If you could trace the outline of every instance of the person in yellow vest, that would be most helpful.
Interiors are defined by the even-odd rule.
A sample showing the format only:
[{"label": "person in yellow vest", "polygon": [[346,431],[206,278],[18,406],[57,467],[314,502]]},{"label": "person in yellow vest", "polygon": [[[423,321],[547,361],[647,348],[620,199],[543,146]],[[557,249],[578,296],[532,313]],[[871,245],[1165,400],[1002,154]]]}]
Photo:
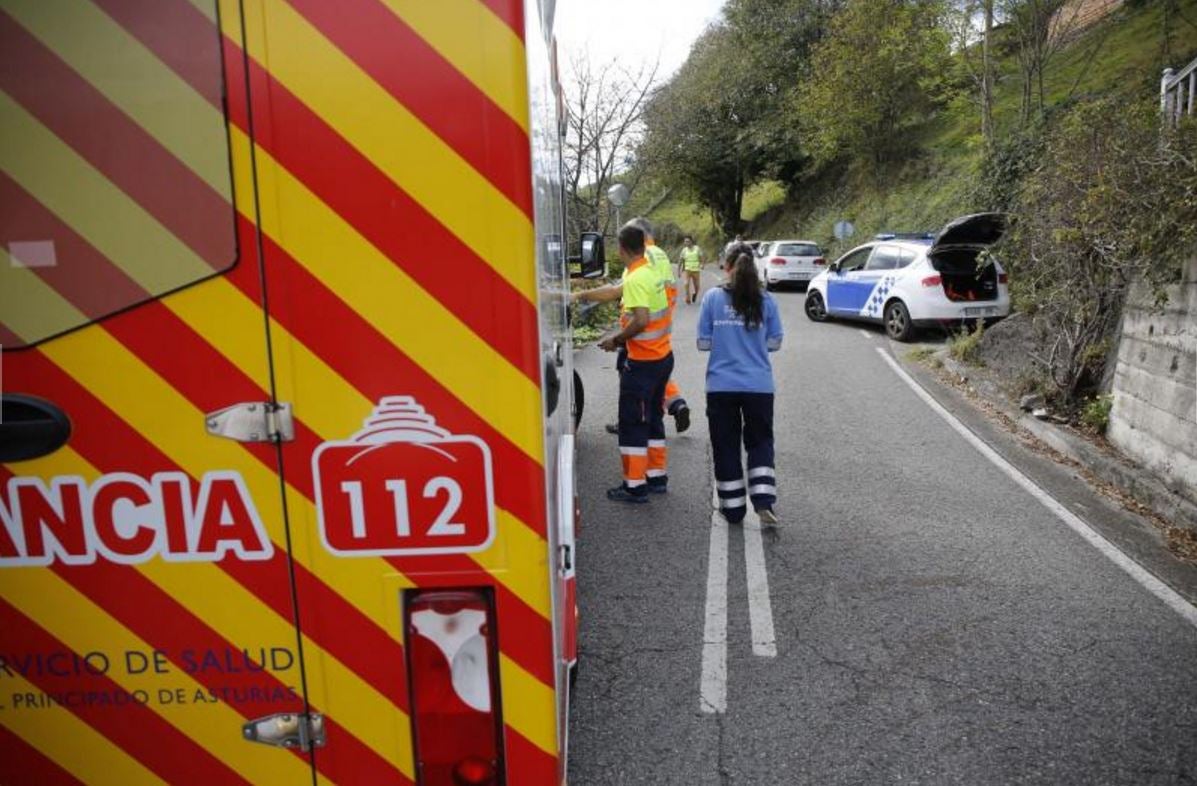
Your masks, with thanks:
[{"label": "person in yellow vest", "polygon": [[646,236],[641,228],[629,222],[619,231],[619,254],[625,264],[619,332],[603,339],[598,346],[607,351],[627,350],[627,362],[620,376],[618,436],[622,468],[622,484],[607,491],[608,499],[630,503],[646,503],[650,493],[664,493],[667,489],[667,449],[665,440],[664,411],[665,389],[673,368],[671,312],[663,281],[654,265],[646,257]]},{"label": "person in yellow vest", "polygon": [[[627,223],[631,226],[637,226],[646,236],[645,255],[663,282],[669,306],[669,325],[672,325],[673,312],[676,306],[677,287],[672,267],[667,254],[654,244],[651,224],[646,218],[635,218]],[[690,409],[675,380],[670,379],[667,384],[664,406],[667,412],[674,417],[676,430],[681,433],[688,429],[691,422]],[[572,302],[611,302],[621,299],[624,281],[574,293],[571,297]],[[622,374],[626,367],[627,353],[621,350],[616,361],[616,370]],[[619,434],[618,423],[610,423],[605,426],[608,433]]]},{"label": "person in yellow vest", "polygon": [[681,272],[685,279],[685,303],[690,304],[696,303],[701,292],[701,273],[704,266],[704,262],[701,249],[694,244],[691,236],[685,236],[679,256]]},{"label": "person in yellow vest", "polygon": [[[638,227],[644,232],[646,239],[646,256],[657,271],[664,283],[670,311],[669,319],[671,324],[677,301],[678,288],[672,264],[667,253],[656,244],[652,224],[644,217],[633,218],[629,223]],[[664,402],[665,410],[674,417],[676,430],[681,434],[690,427],[690,410],[677,382],[671,378],[668,382]]]}]

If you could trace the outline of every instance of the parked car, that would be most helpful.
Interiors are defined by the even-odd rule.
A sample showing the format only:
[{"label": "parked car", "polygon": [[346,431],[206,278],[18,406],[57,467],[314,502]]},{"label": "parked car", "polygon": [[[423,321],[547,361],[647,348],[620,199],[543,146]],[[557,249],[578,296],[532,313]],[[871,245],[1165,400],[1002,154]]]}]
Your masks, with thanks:
[{"label": "parked car", "polygon": [[820,247],[814,242],[803,240],[779,240],[763,244],[756,260],[757,268],[762,282],[770,290],[782,283],[805,285],[826,267],[826,260]]},{"label": "parked car", "polygon": [[1005,215],[990,213],[965,216],[952,221],[933,239],[922,237],[875,240],[847,252],[810,282],[805,305],[806,316],[815,321],[839,318],[883,323],[890,338],[908,342],[921,327],[977,320],[996,321],[1010,314],[1007,273],[995,259],[980,254],[999,239],[1006,229]]}]

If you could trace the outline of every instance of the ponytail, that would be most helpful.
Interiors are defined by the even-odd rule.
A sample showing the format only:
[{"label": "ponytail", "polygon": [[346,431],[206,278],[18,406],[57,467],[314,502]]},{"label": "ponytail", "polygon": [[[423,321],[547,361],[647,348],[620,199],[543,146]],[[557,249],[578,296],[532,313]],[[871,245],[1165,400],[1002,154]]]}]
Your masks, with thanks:
[{"label": "ponytail", "polygon": [[734,310],[743,318],[746,327],[751,330],[757,329],[764,320],[764,300],[752,248],[746,244],[741,243],[734,246],[729,250],[725,260],[725,267],[730,271],[730,281],[725,287],[730,293]]}]

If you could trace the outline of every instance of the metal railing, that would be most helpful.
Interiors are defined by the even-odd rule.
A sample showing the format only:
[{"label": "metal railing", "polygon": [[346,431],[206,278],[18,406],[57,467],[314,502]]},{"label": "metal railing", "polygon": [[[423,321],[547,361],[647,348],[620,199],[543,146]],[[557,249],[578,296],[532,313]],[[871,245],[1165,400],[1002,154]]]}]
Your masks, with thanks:
[{"label": "metal railing", "polygon": [[1197,58],[1176,72],[1170,68],[1164,69],[1161,81],[1161,113],[1166,127],[1172,128],[1178,124],[1183,116],[1194,116],[1195,98],[1197,91]]}]

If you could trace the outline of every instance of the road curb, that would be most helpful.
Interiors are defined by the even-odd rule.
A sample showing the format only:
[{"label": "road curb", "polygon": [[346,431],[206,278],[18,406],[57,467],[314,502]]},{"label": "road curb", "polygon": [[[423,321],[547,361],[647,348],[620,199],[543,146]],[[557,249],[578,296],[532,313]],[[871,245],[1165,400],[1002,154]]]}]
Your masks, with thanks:
[{"label": "road curb", "polygon": [[[955,376],[969,381],[971,390],[990,405],[998,409],[1016,425],[1025,430],[1055,451],[1084,467],[1099,479],[1114,486],[1173,526],[1197,532],[1197,506],[1168,488],[1163,481],[1123,456],[1115,453],[1113,448],[1104,449],[1060,426],[1041,420],[1021,411],[997,392],[992,384],[971,384],[973,369],[958,362],[944,352],[935,355],[942,361],[944,369]],[[910,363],[903,358],[904,365]]]}]

